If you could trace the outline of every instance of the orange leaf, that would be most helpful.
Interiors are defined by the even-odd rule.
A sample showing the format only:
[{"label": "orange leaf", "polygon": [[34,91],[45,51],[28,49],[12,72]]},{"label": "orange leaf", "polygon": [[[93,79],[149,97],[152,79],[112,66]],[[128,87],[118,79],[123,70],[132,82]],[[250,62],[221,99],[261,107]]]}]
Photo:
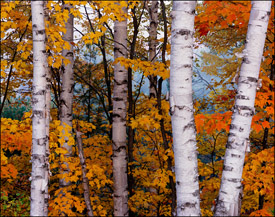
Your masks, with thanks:
[{"label": "orange leaf", "polygon": [[221,24],[222,29],[223,28],[227,28],[228,27],[228,23],[226,21],[222,21]]},{"label": "orange leaf", "polygon": [[262,121],[262,126],[265,128],[270,128],[270,123],[268,121],[264,121],[263,123]]},{"label": "orange leaf", "polygon": [[216,129],[219,131],[221,131],[224,127],[224,122],[222,121],[218,121],[216,125]]},{"label": "orange leaf", "polygon": [[253,125],[253,129],[258,133],[262,130],[262,126],[258,124],[254,124],[256,125]]}]

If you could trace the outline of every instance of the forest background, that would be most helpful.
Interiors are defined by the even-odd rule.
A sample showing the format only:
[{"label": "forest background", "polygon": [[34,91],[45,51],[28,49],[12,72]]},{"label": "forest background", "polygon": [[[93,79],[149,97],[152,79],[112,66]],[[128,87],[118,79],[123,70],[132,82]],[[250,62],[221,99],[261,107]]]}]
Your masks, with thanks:
[{"label": "forest background", "polygon": [[[157,28],[156,51],[154,58],[150,58],[150,26],[152,22],[150,11],[153,1],[128,1],[128,15],[121,13],[122,6],[113,1],[48,1],[45,6],[48,14],[46,26],[48,64],[51,77],[51,116],[49,140],[50,154],[49,158],[51,173],[49,188],[49,216],[56,216],[66,214],[72,216],[85,216],[87,212],[84,196],[83,180],[76,135],[77,131],[82,133],[83,150],[87,168],[86,176],[89,181],[89,192],[94,215],[98,216],[113,215],[112,138],[112,101],[114,82],[114,20],[128,18],[128,59],[120,58],[116,60],[128,69],[128,95],[127,126],[129,206],[130,212],[133,216],[171,216],[174,204],[174,182],[171,119],[169,113],[169,104],[165,96],[169,88],[168,84],[170,60],[171,17],[172,3],[168,1],[160,1],[157,13]],[[213,216],[213,207],[219,191],[224,156],[236,91],[236,85],[241,62],[240,55],[244,47],[251,6],[250,1],[205,1],[197,3],[195,22],[194,46],[195,52],[193,69],[194,91],[195,120],[197,132],[198,157],[201,210],[203,216]],[[31,92],[33,67],[31,10],[30,1],[1,1],[1,102],[0,106],[1,118],[1,214],[5,216],[17,216],[30,215],[30,187],[32,134],[31,105]],[[274,47],[274,4],[273,4],[269,22],[260,74],[262,85],[257,92],[250,141],[250,150],[247,154],[243,174],[243,194],[241,216],[274,216]],[[63,49],[70,49],[72,45],[74,54],[73,117],[72,133],[68,136],[73,153],[67,161],[70,172],[64,174],[60,172],[66,165],[60,163],[67,151],[62,147],[64,130],[60,123],[60,118],[62,83],[61,69],[71,62],[62,55]],[[69,43],[63,37],[66,31],[65,24],[68,20],[70,13],[74,18],[74,40]],[[65,198],[61,196],[59,182],[64,177],[69,183]],[[149,83],[155,88],[155,95],[150,94]],[[63,4],[72,4],[69,11],[63,9]],[[147,78],[155,78],[157,82],[150,82]]]}]

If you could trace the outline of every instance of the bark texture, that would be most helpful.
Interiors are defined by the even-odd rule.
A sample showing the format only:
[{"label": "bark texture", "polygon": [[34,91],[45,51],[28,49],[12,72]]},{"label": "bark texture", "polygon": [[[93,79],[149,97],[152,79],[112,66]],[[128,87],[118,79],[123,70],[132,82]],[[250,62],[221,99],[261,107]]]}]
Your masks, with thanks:
[{"label": "bark texture", "polygon": [[[62,69],[62,84],[60,98],[60,117],[61,125],[65,128],[72,128],[72,120],[73,116],[72,115],[73,93],[74,80],[73,73],[73,66],[74,62],[73,47],[71,43],[73,40],[73,19],[74,21],[73,15],[69,12],[69,18],[65,24],[66,32],[63,37],[64,41],[69,42],[70,46],[70,50],[63,50],[61,54],[71,62],[67,65],[63,64]],[[64,164],[67,165],[66,158],[72,157],[72,147],[69,143],[69,138],[65,136],[65,142],[60,145],[68,151],[65,155],[65,160]],[[70,185],[70,182],[66,182],[63,178],[60,181],[60,187],[64,187]],[[66,3],[63,7],[64,10],[69,10],[72,6]],[[60,172],[62,173],[68,173],[68,168]],[[69,135],[72,135],[72,131],[73,130],[69,129]],[[65,131],[62,132],[65,133]]]},{"label": "bark texture", "polygon": [[[114,203],[114,216],[128,216],[128,199],[127,166],[126,139],[126,120],[127,98],[127,91],[128,73],[126,69],[118,63],[114,67],[114,78],[113,101],[113,117],[112,131],[113,153],[113,169],[114,191],[113,195]],[[127,58],[127,21],[126,18],[123,22],[115,21],[114,28],[114,55],[115,59],[122,56]],[[127,13],[127,9],[124,7],[124,13]]]},{"label": "bark texture", "polygon": [[[156,58],[157,37],[158,15],[158,10],[159,2],[156,0],[152,1],[151,2],[151,6],[149,9],[150,24],[149,33],[149,61],[150,61],[154,62]],[[149,77],[150,85],[149,90],[150,88],[150,99],[151,97],[156,98],[157,96],[157,76],[150,75]]]},{"label": "bark texture", "polygon": [[241,188],[241,181],[245,155],[245,153],[249,145],[249,137],[252,119],[255,112],[254,106],[256,93],[257,84],[265,40],[271,7],[271,1],[252,1],[252,7],[249,21],[245,47],[243,54],[243,61],[241,67],[240,76],[238,82],[237,92],[233,109],[232,121],[231,124],[227,143],[222,176],[221,185],[217,202],[215,209],[215,216],[240,216],[240,208],[238,204],[238,200]]},{"label": "bark texture", "polygon": [[31,1],[32,21],[33,45],[33,76],[32,99],[32,155],[31,159],[32,163],[32,171],[30,179],[31,181],[31,201],[30,216],[48,216],[45,212],[45,193],[48,184],[47,169],[46,145],[48,138],[46,131],[46,82],[47,64],[45,40],[45,27],[43,7],[43,1]]},{"label": "bark texture", "polygon": [[82,133],[78,131],[76,133],[77,141],[78,151],[81,165],[82,171],[83,184],[84,194],[85,204],[86,202],[87,213],[89,217],[93,216],[93,212],[91,204],[90,195],[89,181],[86,175],[87,174],[86,163],[84,155],[82,143],[82,139],[81,137]]},{"label": "bark texture", "polygon": [[196,131],[194,121],[194,112],[192,94],[192,72],[194,21],[196,1],[173,1],[172,22],[172,31],[171,54],[170,88],[170,111],[172,124],[173,140],[173,145],[175,164],[176,185],[177,199],[177,216],[200,216],[199,182],[198,181],[198,169],[196,139]]}]

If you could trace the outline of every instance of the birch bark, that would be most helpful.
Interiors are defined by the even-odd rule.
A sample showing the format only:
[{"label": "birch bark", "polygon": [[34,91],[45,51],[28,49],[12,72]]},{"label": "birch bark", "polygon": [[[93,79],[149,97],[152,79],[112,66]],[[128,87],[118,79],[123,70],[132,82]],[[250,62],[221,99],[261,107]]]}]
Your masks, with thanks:
[{"label": "birch bark", "polygon": [[[127,168],[127,164],[126,141],[126,120],[127,98],[127,93],[128,71],[118,63],[114,67],[114,78],[113,101],[113,120],[112,129],[113,151],[113,169],[114,191],[113,195],[114,203],[114,216],[128,216],[128,197]],[[124,21],[115,21],[114,28],[114,57],[115,59],[122,56],[127,58],[127,22],[126,17]],[[124,8],[124,13],[127,14],[127,8]]]},{"label": "birch bark", "polygon": [[32,171],[30,179],[31,181],[31,201],[30,216],[46,216],[45,209],[45,193],[48,183],[46,175],[47,171],[46,143],[47,144],[48,137],[46,133],[46,82],[47,64],[45,40],[45,27],[43,7],[43,1],[31,1],[32,21],[33,47],[33,76],[32,99],[32,155],[31,159],[32,163]]},{"label": "birch bark", "polygon": [[243,53],[243,61],[241,67],[240,76],[238,80],[237,94],[236,95],[229,135],[227,143],[220,189],[216,207],[215,208],[215,216],[240,216],[238,202],[241,186],[241,181],[244,162],[245,157],[245,153],[249,145],[249,137],[252,119],[255,112],[254,106],[256,93],[257,84],[262,56],[265,42],[266,34],[271,8],[271,1],[252,1],[252,5],[245,46]]},{"label": "birch bark", "polygon": [[[156,52],[157,40],[157,36],[158,16],[158,5],[159,5],[158,1],[154,0],[155,1],[151,1],[151,6],[148,11],[149,12],[150,20],[149,39],[149,61],[150,61],[154,62],[156,58]],[[150,91],[150,99],[151,97],[156,98],[157,96],[157,76],[150,75],[149,77],[150,85],[149,89]]]},{"label": "birch bark", "polygon": [[196,1],[173,1],[172,22],[171,62],[170,81],[170,109],[172,125],[173,139],[173,145],[175,164],[176,185],[177,199],[177,216],[200,216],[200,211],[199,187],[198,176],[198,171],[196,139],[196,131],[194,121],[192,91],[192,70],[193,48],[194,21],[195,13]]},{"label": "birch bark", "polygon": [[[60,98],[60,118],[61,124],[64,128],[68,129],[70,137],[65,137],[65,142],[60,145],[68,151],[65,155],[65,159],[64,164],[67,165],[67,168],[60,172],[64,174],[69,172],[68,166],[66,158],[72,157],[72,145],[69,140],[74,138],[70,135],[72,135],[72,120],[73,116],[72,115],[73,93],[74,80],[73,73],[73,66],[74,62],[73,47],[71,43],[73,40],[73,24],[74,20],[73,15],[69,12],[69,18],[65,24],[66,32],[63,37],[64,41],[69,42],[70,46],[70,50],[65,50],[63,49],[62,53],[63,57],[67,58],[71,63],[62,66],[63,70],[62,77],[62,84]],[[70,182],[66,182],[64,179],[60,179],[60,187],[64,187],[70,185]],[[66,3],[63,7],[64,10],[70,10],[72,6]],[[65,130],[63,130],[63,134],[65,134]]]}]

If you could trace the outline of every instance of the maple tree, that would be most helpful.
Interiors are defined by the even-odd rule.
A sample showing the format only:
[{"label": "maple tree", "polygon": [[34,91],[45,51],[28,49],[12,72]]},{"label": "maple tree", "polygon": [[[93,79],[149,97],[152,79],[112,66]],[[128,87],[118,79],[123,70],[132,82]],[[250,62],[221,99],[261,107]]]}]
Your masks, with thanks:
[{"label": "maple tree", "polygon": [[[48,216],[67,216],[105,216],[114,214],[113,156],[112,141],[114,81],[114,66],[119,64],[127,70],[128,83],[126,125],[126,149],[128,165],[128,207],[130,216],[174,216],[176,208],[173,139],[169,102],[165,100],[165,93],[172,87],[168,85],[170,73],[172,2],[168,1],[151,1],[129,1],[125,2],[107,1],[64,1],[70,6],[70,10],[64,10],[62,1],[45,1],[44,6],[45,18],[46,48],[49,76],[47,86],[51,86],[51,102],[49,126],[49,164],[50,170],[48,190]],[[193,89],[194,118],[197,134],[200,211],[203,216],[212,216],[220,186],[226,142],[228,137],[241,62],[241,54],[244,48],[251,7],[249,1],[205,1],[197,3],[195,16],[194,49],[204,48],[201,53],[195,52],[193,61],[194,75],[193,79],[211,77],[206,84],[209,94],[201,96]],[[32,110],[19,110],[23,100],[28,105],[33,79],[33,43],[30,1],[1,1],[1,156],[1,213],[8,216],[22,216],[30,214],[30,188],[32,133]],[[242,179],[243,189],[241,216],[274,216],[274,69],[274,8],[272,6],[259,76],[263,83],[257,92],[255,102],[255,114],[252,120],[250,139],[250,152],[246,153]],[[65,66],[70,66],[71,59],[64,57],[64,50],[69,50],[73,47],[74,62],[73,66],[74,80],[72,104],[72,126],[61,125],[60,113],[63,102],[61,95],[63,82],[62,73]],[[122,22],[127,18],[127,43],[124,47],[129,55],[114,59],[114,21]],[[74,40],[69,42],[65,40],[66,26],[70,13],[74,18]],[[62,146],[68,137],[71,150],[70,158]],[[147,30],[156,22],[156,35]],[[60,188],[60,179],[71,184],[64,188]],[[155,97],[150,97],[150,82],[155,92]],[[127,13],[122,13],[124,7],[128,7]],[[21,101],[16,99],[19,94]],[[78,145],[82,142],[82,148]]]}]

